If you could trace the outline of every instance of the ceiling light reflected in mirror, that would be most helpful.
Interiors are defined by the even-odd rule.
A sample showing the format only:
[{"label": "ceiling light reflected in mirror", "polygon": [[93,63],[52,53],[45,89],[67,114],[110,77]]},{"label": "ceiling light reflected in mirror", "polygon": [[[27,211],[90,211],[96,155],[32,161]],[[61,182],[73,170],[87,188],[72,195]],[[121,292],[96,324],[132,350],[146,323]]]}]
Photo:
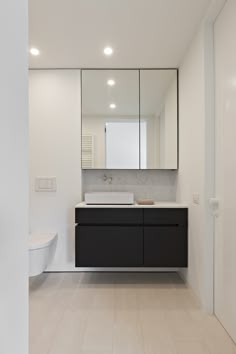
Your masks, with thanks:
[{"label": "ceiling light reflected in mirror", "polygon": [[115,85],[115,81],[113,79],[109,79],[107,82],[108,85],[110,86],[114,86]]},{"label": "ceiling light reflected in mirror", "polygon": [[40,53],[39,49],[33,47],[33,48],[30,49],[30,51],[31,55],[36,56],[38,56]]},{"label": "ceiling light reflected in mirror", "polygon": [[105,47],[104,50],[104,54],[107,56],[111,56],[113,53],[113,49],[110,47]]}]

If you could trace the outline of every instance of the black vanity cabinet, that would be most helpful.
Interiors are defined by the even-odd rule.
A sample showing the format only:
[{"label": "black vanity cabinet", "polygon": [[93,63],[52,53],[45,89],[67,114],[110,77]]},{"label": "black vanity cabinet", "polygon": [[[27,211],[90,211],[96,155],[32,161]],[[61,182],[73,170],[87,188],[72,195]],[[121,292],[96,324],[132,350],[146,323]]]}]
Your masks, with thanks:
[{"label": "black vanity cabinet", "polygon": [[169,209],[156,209],[144,209],[144,266],[151,267],[187,267],[188,259],[188,239],[187,232],[188,234],[187,223],[187,209],[183,208],[179,209],[175,208]]},{"label": "black vanity cabinet", "polygon": [[76,208],[75,218],[76,222],[75,245],[75,263],[76,267],[187,267],[188,261],[188,242],[187,227],[188,217],[187,208],[136,208],[132,207],[116,208],[98,208]]},{"label": "black vanity cabinet", "polygon": [[78,224],[76,227],[76,266],[81,267],[135,267],[142,266],[143,262],[143,232],[142,227],[143,215],[141,209],[121,208],[76,208],[76,221]]}]

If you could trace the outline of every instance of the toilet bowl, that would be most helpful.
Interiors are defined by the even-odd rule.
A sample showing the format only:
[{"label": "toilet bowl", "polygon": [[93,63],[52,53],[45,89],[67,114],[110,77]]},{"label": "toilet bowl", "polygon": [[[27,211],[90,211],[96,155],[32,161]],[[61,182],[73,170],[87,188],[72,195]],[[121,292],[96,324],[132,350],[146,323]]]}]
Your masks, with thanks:
[{"label": "toilet bowl", "polygon": [[57,242],[57,237],[58,239],[57,233],[32,233],[29,238],[29,275],[30,277],[38,275],[44,271],[47,267],[49,263],[53,258],[55,253]]}]

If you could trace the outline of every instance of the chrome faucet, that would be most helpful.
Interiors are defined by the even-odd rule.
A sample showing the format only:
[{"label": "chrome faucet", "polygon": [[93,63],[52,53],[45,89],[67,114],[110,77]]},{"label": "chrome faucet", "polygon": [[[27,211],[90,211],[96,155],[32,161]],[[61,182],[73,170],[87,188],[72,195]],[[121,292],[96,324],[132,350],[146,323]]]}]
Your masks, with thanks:
[{"label": "chrome faucet", "polygon": [[114,179],[110,176],[106,176],[108,175],[104,174],[103,179],[104,182],[108,182],[108,184],[112,184],[112,179]]}]

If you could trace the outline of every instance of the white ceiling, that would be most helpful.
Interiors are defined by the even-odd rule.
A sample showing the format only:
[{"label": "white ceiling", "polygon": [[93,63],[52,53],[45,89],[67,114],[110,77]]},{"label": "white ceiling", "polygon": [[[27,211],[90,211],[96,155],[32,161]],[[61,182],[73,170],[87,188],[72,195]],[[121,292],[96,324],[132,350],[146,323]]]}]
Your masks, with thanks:
[{"label": "white ceiling", "polygon": [[[37,57],[30,57],[30,68],[79,67],[177,67],[206,10],[211,1],[207,0],[29,0],[29,45],[39,48],[42,53]],[[103,56],[103,49],[107,44],[114,48],[114,55],[108,58]]]}]

